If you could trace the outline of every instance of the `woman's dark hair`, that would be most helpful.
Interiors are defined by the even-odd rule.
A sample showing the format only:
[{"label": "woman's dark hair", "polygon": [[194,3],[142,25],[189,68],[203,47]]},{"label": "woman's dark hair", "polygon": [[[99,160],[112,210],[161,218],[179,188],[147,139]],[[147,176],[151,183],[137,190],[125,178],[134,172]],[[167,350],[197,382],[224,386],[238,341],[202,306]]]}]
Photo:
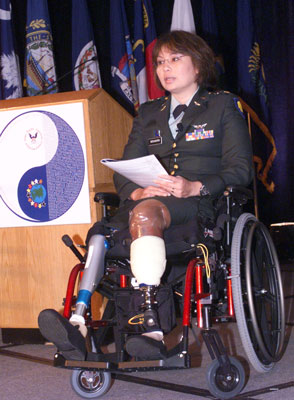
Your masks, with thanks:
[{"label": "woman's dark hair", "polygon": [[193,64],[199,71],[197,78],[198,85],[207,88],[215,88],[217,85],[217,80],[215,66],[215,60],[214,53],[204,40],[198,36],[189,32],[177,30],[166,33],[160,36],[157,40],[152,52],[153,71],[157,85],[164,90],[157,76],[156,69],[157,71],[157,58],[163,47],[173,52],[190,56]]}]

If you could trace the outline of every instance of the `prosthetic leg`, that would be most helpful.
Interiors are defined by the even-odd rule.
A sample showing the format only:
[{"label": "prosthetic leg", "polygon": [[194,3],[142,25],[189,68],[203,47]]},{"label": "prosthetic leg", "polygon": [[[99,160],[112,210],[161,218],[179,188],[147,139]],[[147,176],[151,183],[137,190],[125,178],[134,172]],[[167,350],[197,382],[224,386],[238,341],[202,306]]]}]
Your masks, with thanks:
[{"label": "prosthetic leg", "polygon": [[97,286],[104,274],[104,260],[107,249],[107,243],[103,235],[93,235],[90,240],[88,250],[88,254],[80,287],[75,312],[72,316],[69,321],[54,310],[50,309],[43,310],[40,314],[38,320],[39,327],[42,334],[48,341],[53,342],[66,359],[77,360],[84,360],[86,355],[86,346],[85,339],[87,332],[84,316],[92,295]]},{"label": "prosthetic leg", "polygon": [[144,313],[144,327],[146,332],[139,336],[130,337],[127,341],[126,346],[126,350],[130,355],[146,359],[159,358],[166,355],[166,349],[162,341],[163,337],[163,333],[158,322],[157,305],[155,298],[161,278],[165,270],[166,264],[165,244],[163,238],[163,232],[170,224],[170,215],[168,210],[164,204],[157,200],[152,199],[141,202],[130,212],[130,231],[132,238],[130,258],[132,272],[137,280],[139,287],[144,293],[144,302],[141,307]]},{"label": "prosthetic leg", "polygon": [[79,330],[85,338],[87,334],[87,329],[85,325],[85,320],[84,316],[89,304],[92,295],[104,274],[104,261],[107,250],[107,243],[103,235],[93,235],[90,239],[88,249],[88,253],[83,275],[78,294],[75,313],[71,316],[70,321],[73,325],[79,326]]}]

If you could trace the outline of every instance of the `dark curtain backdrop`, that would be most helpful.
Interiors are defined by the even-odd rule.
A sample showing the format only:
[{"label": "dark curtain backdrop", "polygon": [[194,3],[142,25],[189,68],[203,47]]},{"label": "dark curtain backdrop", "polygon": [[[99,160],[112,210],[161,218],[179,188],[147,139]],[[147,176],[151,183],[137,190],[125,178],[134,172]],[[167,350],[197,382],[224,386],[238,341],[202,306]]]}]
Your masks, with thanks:
[{"label": "dark curtain backdrop", "polygon": [[[271,172],[275,185],[275,192],[270,196],[259,183],[259,206],[261,218],[267,223],[287,221],[294,221],[294,127],[294,103],[293,99],[294,73],[294,0],[255,0],[251,2],[265,72],[272,123],[271,128],[277,147],[277,154]],[[219,29],[218,41],[212,40],[210,44],[215,51],[223,55],[225,67],[225,74],[221,82],[222,88],[237,93],[237,64],[236,49],[237,45],[236,30],[236,0],[213,0]],[[48,0],[48,4],[51,22],[57,77],[59,78],[71,70],[71,0]],[[88,0],[98,54],[103,88],[115,98],[110,88],[109,13],[109,0]],[[17,51],[20,58],[22,73],[25,47],[26,0],[11,0],[13,11],[14,25],[17,42]],[[155,22],[158,35],[169,30],[172,16],[173,0],[152,0]],[[197,32],[200,36],[204,37],[201,24],[201,0],[191,0]],[[125,0],[128,20],[131,33],[133,22],[133,0]],[[67,91],[72,90],[70,74],[59,82],[59,91]]]}]

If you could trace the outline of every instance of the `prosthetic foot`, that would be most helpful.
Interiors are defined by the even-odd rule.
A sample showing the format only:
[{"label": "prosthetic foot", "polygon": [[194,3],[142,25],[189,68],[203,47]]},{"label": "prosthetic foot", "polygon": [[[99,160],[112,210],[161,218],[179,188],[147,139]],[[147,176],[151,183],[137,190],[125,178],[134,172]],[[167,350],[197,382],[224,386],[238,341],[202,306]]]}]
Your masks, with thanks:
[{"label": "prosthetic foot", "polygon": [[79,330],[79,327],[71,324],[67,319],[62,316],[56,311],[52,309],[47,309],[42,311],[39,315],[38,320],[39,327],[42,335],[49,341],[53,343],[66,359],[73,360],[85,360],[86,354],[86,344],[85,339]]},{"label": "prosthetic foot", "polygon": [[145,300],[142,306],[144,313],[144,321],[143,325],[146,331],[146,332],[140,335],[129,337],[126,342],[126,351],[132,356],[144,360],[148,360],[161,359],[167,357],[167,350],[163,342],[163,333],[160,326],[156,309],[157,303],[155,299],[157,290],[157,286],[151,286],[143,285],[140,289],[144,291],[145,296]]}]

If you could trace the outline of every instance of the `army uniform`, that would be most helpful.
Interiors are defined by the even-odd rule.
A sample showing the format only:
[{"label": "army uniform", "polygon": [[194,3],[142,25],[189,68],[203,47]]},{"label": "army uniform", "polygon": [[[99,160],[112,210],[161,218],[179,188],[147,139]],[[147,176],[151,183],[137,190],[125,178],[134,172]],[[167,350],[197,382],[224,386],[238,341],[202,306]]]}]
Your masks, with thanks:
[{"label": "army uniform", "polygon": [[[178,124],[179,130],[175,140],[171,133],[168,122],[170,114],[171,96],[161,98],[145,103],[140,107],[138,116],[134,120],[133,127],[123,154],[123,159],[131,159],[151,154],[155,154],[166,169],[168,173],[175,176],[179,175],[191,181],[201,181],[208,190],[211,196],[201,199],[197,197],[182,199],[172,197],[155,197],[165,203],[172,214],[172,223],[178,223],[185,222],[186,218],[180,213],[183,207],[189,207],[192,213],[200,209],[202,214],[212,218],[212,208],[211,199],[221,194],[227,185],[231,184],[248,186],[252,178],[252,152],[249,134],[237,97],[228,92],[210,92],[200,88],[193,98],[185,112],[182,121]],[[127,200],[132,192],[139,186],[118,174],[114,174],[114,182],[125,209],[133,208],[134,203]],[[176,209],[171,211],[171,206]]]}]

